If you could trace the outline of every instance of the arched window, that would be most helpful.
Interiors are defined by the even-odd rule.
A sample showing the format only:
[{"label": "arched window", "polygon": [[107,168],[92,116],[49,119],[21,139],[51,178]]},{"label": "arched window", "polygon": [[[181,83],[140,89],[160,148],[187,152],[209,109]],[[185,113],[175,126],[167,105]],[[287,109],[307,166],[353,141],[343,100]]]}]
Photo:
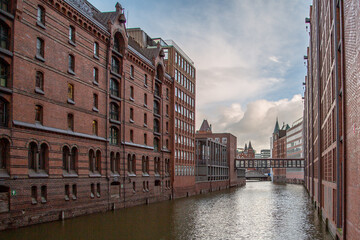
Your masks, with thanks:
[{"label": "arched window", "polygon": [[110,119],[118,121],[119,119],[119,109],[118,105],[114,103],[110,103]]},{"label": "arched window", "polygon": [[163,67],[162,69],[161,65],[159,65],[157,66],[156,77],[157,79],[162,80],[163,76]]},{"label": "arched window", "polygon": [[130,130],[130,142],[134,142],[134,131],[132,130]]},{"label": "arched window", "polygon": [[8,87],[8,81],[9,69],[8,64],[4,61],[0,60],[0,86],[3,87]]},{"label": "arched window", "polygon": [[118,145],[118,139],[119,133],[117,128],[113,127],[111,127],[110,130],[110,144],[113,145]]},{"label": "arched window", "polygon": [[117,32],[114,37],[114,44],[113,49],[119,53],[124,54],[124,40],[122,36],[119,32]]},{"label": "arched window", "polygon": [[160,115],[160,105],[158,101],[154,100],[154,113]]},{"label": "arched window", "polygon": [[70,151],[68,147],[66,146],[64,146],[62,152],[62,156],[63,164],[62,166],[63,170],[67,170],[68,168],[68,164],[70,156]]},{"label": "arched window", "polygon": [[39,38],[37,38],[36,49],[37,50],[36,53],[37,58],[44,59],[44,44],[45,44],[43,39]]},{"label": "arched window", "polygon": [[147,169],[146,166],[147,168],[146,164],[146,160],[145,156],[142,156],[142,171],[143,173],[147,173]]},{"label": "arched window", "polygon": [[99,150],[97,150],[96,155],[95,169],[97,172],[101,174],[101,151]]},{"label": "arched window", "polygon": [[73,74],[75,73],[75,57],[73,55],[69,54],[68,59],[68,71]]},{"label": "arched window", "polygon": [[130,118],[129,116],[130,122],[133,121],[134,121],[134,112],[133,108],[130,108]]},{"label": "arched window", "polygon": [[69,40],[71,43],[75,43],[75,28],[72,26],[70,26],[69,29]]},{"label": "arched window", "polygon": [[96,41],[94,44],[94,56],[99,57],[99,45]]},{"label": "arched window", "polygon": [[[40,6],[38,6],[37,13],[37,22],[44,26],[45,24],[45,11],[44,7]],[[0,2],[4,2],[3,0]]]},{"label": "arched window", "polygon": [[72,148],[70,159],[70,171],[74,172],[75,174],[77,162],[78,156],[78,152],[77,148],[73,147],[75,148]]},{"label": "arched window", "polygon": [[160,124],[159,120],[155,118],[154,121],[154,132],[156,133],[160,133]]},{"label": "arched window", "polygon": [[131,174],[136,174],[136,169],[135,165],[136,163],[136,159],[135,154],[131,156],[132,155],[128,154],[128,172]]},{"label": "arched window", "polygon": [[38,105],[36,105],[35,108],[35,122],[42,124],[43,122],[43,110],[42,106]]},{"label": "arched window", "polygon": [[0,126],[4,126],[5,127],[7,126],[8,116],[8,104],[6,100],[4,99],[0,98]]},{"label": "arched window", "polygon": [[110,81],[110,94],[114,96],[119,97],[119,85],[118,81],[115,81],[117,80],[111,78]]},{"label": "arched window", "polygon": [[160,148],[159,150],[159,138],[154,138],[153,145],[154,143],[154,150],[155,152],[159,152]]},{"label": "arched window", "polygon": [[8,165],[9,157],[9,153],[10,147],[9,147],[10,145],[8,140],[4,138],[3,138],[1,139],[0,140],[0,170],[2,169],[6,169]]},{"label": "arched window", "polygon": [[90,148],[89,155],[89,171],[94,172],[95,170],[95,155],[93,150],[91,149]]},{"label": "arched window", "polygon": [[147,105],[147,94],[145,92],[144,97],[144,105]]},{"label": "arched window", "polygon": [[118,173],[120,173],[120,153],[118,153],[116,154],[115,165],[115,171]]},{"label": "arched window", "polygon": [[35,171],[37,170],[36,167],[37,164],[36,164],[38,152],[38,148],[36,143],[32,142],[31,142],[29,146],[28,155],[28,168]]},{"label": "arched window", "polygon": [[93,70],[93,81],[94,83],[98,83],[99,74],[98,69],[99,68],[94,67]]},{"label": "arched window", "polygon": [[133,78],[134,78],[134,67],[132,64],[130,67],[130,77]]},{"label": "arched window", "polygon": [[9,37],[10,32],[8,26],[4,23],[1,20],[0,23],[0,47],[5,49],[9,49],[9,43],[10,35]]},{"label": "arched window", "polygon": [[39,158],[38,169],[43,170],[45,171],[47,167],[48,161],[48,156],[49,152],[47,144],[43,143],[40,147],[40,154]]}]

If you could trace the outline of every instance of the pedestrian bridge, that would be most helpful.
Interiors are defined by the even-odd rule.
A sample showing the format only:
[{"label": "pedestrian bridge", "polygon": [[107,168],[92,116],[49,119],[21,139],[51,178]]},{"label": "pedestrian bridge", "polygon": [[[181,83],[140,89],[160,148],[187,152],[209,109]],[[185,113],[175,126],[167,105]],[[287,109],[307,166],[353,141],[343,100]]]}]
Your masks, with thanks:
[{"label": "pedestrian bridge", "polygon": [[239,159],[235,159],[235,167],[236,169],[243,168],[304,168],[305,164],[305,160],[302,158],[291,159],[285,158],[278,158],[258,159],[252,159],[243,158]]}]

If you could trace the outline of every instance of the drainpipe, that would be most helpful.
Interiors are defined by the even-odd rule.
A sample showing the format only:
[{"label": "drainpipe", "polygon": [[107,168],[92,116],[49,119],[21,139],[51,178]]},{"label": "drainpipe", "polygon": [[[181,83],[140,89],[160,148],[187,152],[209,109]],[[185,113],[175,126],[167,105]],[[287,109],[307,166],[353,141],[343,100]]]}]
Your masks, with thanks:
[{"label": "drainpipe", "polygon": [[111,40],[109,40],[107,48],[106,70],[106,106],[106,112],[105,131],[105,140],[106,138],[105,147],[105,155],[106,173],[106,177],[108,181],[108,207],[110,207],[110,177],[108,171],[108,144],[109,146],[108,137],[108,128],[109,114],[108,116],[109,110],[109,80],[110,82],[109,73],[109,66],[110,60],[109,62],[110,56]]},{"label": "drainpipe", "polygon": [[[122,139],[121,143],[123,150],[123,190],[124,206],[125,208],[126,202],[126,190],[125,185],[126,177],[125,164],[126,160],[125,145],[125,89],[126,77],[124,69],[124,67],[122,69],[123,73],[123,79],[121,79],[123,83],[123,87],[122,106],[122,133],[121,131]],[[122,64],[124,66],[125,55],[127,53],[124,53]]]}]

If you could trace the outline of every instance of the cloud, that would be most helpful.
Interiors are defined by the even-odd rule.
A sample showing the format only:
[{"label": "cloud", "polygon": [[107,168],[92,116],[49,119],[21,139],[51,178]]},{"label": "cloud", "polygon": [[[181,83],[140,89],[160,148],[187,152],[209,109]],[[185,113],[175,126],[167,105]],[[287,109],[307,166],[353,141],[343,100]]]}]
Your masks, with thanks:
[{"label": "cloud", "polygon": [[[206,115],[209,122],[213,127],[213,132],[229,132],[237,136],[238,146],[242,146],[251,140],[253,146],[258,152],[262,149],[270,149],[270,142],[269,140],[274,129],[276,118],[279,117],[279,124],[282,126],[283,122],[290,125],[302,116],[303,108],[303,101],[301,95],[295,95],[290,99],[281,99],[277,101],[270,101],[263,99],[256,100],[247,104],[245,111],[243,111],[241,105],[234,103],[228,107],[224,106],[220,107],[222,109],[218,115]],[[203,119],[197,119],[200,125]]]}]

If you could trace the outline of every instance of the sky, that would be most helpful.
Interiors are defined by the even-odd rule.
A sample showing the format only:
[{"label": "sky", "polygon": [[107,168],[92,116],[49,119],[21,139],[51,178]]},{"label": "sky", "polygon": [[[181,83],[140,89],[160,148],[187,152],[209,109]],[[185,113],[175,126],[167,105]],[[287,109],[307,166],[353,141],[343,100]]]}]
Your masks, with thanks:
[{"label": "sky", "polygon": [[[306,74],[306,69],[303,57],[306,53],[309,37],[304,18],[309,16],[309,8],[311,0],[170,0],[124,0],[120,2],[125,11],[127,19],[127,28],[139,27],[151,37],[160,37],[165,40],[172,39],[194,61],[196,69],[196,129],[200,128],[201,123],[206,118],[211,125],[213,132],[228,132],[233,134],[237,137],[238,147],[242,147],[251,140],[253,148],[258,151],[270,148],[270,140],[277,117],[281,126],[284,122],[290,125],[303,116],[303,102],[302,98],[304,91],[302,84]],[[115,11],[116,0],[88,0],[101,11]]]}]

